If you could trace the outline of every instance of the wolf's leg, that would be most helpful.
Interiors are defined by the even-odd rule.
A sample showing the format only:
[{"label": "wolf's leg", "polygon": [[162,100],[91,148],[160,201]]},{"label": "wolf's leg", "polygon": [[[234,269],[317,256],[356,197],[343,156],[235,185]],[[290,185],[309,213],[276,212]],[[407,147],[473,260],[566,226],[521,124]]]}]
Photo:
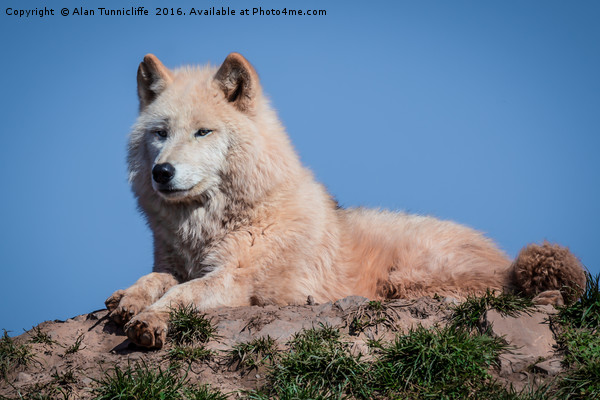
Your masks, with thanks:
[{"label": "wolf's leg", "polygon": [[132,318],[125,327],[126,335],[135,343],[143,346],[161,348],[165,342],[170,309],[179,305],[193,304],[197,309],[202,310],[219,306],[241,306],[250,304],[249,296],[250,280],[246,277],[240,276],[245,272],[234,269],[229,270],[221,269],[204,277],[192,280],[173,287],[159,300]]},{"label": "wolf's leg", "polygon": [[119,324],[124,324],[129,321],[132,317],[160,298],[168,289],[178,283],[172,274],[163,272],[154,272],[140,278],[136,283],[127,289],[117,291],[108,298],[105,303],[112,319]]}]

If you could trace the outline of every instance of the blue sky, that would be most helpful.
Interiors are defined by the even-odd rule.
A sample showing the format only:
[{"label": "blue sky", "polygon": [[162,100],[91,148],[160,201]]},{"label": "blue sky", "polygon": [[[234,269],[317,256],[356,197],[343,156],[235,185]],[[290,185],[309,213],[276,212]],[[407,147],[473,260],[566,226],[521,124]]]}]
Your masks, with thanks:
[{"label": "blue sky", "polygon": [[[372,1],[185,1],[53,1],[56,15],[62,7],[125,7],[144,5],[152,14],[157,6],[191,8],[204,6],[327,9],[327,17],[251,16],[43,17],[17,18],[0,9],[0,33],[4,39],[0,72],[2,122],[0,164],[4,181],[0,194],[0,326],[16,334],[44,320],[63,319],[101,308],[106,297],[152,270],[151,236],[136,208],[126,177],[127,132],[137,116],[136,68],[146,53],[153,52],[169,67],[210,62],[218,65],[231,50],[241,52],[256,66],[264,86],[303,160],[344,206],[364,206],[409,211],[454,220],[486,232],[512,257],[527,243],[546,239],[568,245],[592,272],[600,272],[599,236],[600,172],[600,7],[596,1]],[[42,7],[48,4],[39,0],[17,2],[20,9]]]}]

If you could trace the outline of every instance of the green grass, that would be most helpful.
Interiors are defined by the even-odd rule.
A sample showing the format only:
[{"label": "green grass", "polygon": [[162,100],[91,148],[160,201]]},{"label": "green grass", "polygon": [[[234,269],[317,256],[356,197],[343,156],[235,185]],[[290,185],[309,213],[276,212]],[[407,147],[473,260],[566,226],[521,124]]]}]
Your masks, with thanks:
[{"label": "green grass", "polygon": [[185,346],[175,345],[171,348],[167,350],[168,357],[174,361],[179,361],[196,362],[203,361],[211,359],[214,355],[212,351],[208,349],[202,344],[197,344],[195,345]]},{"label": "green grass", "polygon": [[55,383],[61,386],[67,386],[72,384],[76,382],[76,379],[72,369],[71,371],[70,369],[65,372],[61,374],[57,372],[51,375]]},{"label": "green grass", "polygon": [[392,329],[397,316],[397,315],[391,313],[394,312],[381,301],[370,301],[360,306],[351,316],[351,320],[349,324],[349,331],[350,335],[358,335],[369,327],[373,327],[383,323],[386,327]]},{"label": "green grass", "polygon": [[347,398],[342,393],[334,392],[324,393],[320,390],[314,387],[308,386],[294,382],[290,382],[290,383],[278,389],[276,398],[270,390],[262,390],[246,393],[247,397],[246,398],[250,400],[269,400],[274,398],[281,400],[338,400]]},{"label": "green grass", "polygon": [[31,363],[34,359],[34,355],[31,350],[30,347],[25,344],[19,344],[9,337],[7,332],[5,329],[3,335],[0,339],[0,378],[6,379],[8,372],[13,369],[19,367],[25,367]]},{"label": "green grass", "polygon": [[65,350],[65,355],[77,353],[78,351],[82,349],[81,345],[84,337],[84,334],[80,334],[76,339],[74,343]]},{"label": "green grass", "polygon": [[[448,326],[429,328],[417,327],[396,336],[392,343],[380,339],[367,341],[370,351],[368,358],[351,350],[351,345],[341,335],[339,330],[324,325],[299,332],[288,341],[285,351],[279,350],[275,341],[267,336],[233,346],[225,355],[224,362],[244,372],[261,368],[260,388],[243,393],[249,399],[449,399],[539,400],[546,399],[600,399],[600,332],[598,327],[600,307],[599,278],[588,276],[587,288],[580,301],[561,309],[553,321],[560,323],[559,342],[564,353],[565,372],[539,386],[529,386],[519,392],[502,386],[490,375],[498,362],[499,354],[508,348],[502,339],[494,337],[482,329],[482,318],[487,310],[496,308],[502,315],[514,316],[532,311],[532,301],[508,294],[498,294],[489,291],[480,297],[471,297],[464,303],[455,307]],[[97,399],[156,399],[225,400],[226,395],[209,387],[192,384],[178,361],[203,361],[215,355],[203,345],[216,336],[216,329],[210,320],[191,305],[171,310],[168,355],[172,362],[166,370],[143,364],[112,368],[98,381],[92,395]],[[347,318],[355,324],[354,331],[381,324],[386,326],[396,320],[395,310],[381,302],[368,302]],[[19,365],[26,365],[33,357],[27,346],[17,344],[5,333],[0,342],[0,363],[3,373]],[[28,398],[55,398],[68,395],[73,376],[64,374],[54,377],[53,385],[57,387],[53,392],[30,393]],[[35,343],[47,343],[48,338],[39,328],[29,339]],[[80,348],[82,335],[72,347]]]},{"label": "green grass", "polygon": [[503,293],[497,294],[495,291],[487,290],[483,296],[469,296],[466,301],[456,306],[450,318],[450,325],[455,328],[480,329],[483,324],[483,319],[486,311],[493,309],[497,311],[503,316],[516,317],[523,313],[531,313],[534,305],[531,299],[520,297],[516,295],[508,293]]},{"label": "green grass", "polygon": [[556,398],[561,399],[600,400],[600,363],[597,361],[583,364],[567,372],[560,383]]},{"label": "green grass", "polygon": [[227,354],[228,366],[235,366],[238,370],[239,368],[249,370],[256,369],[260,366],[273,363],[277,357],[278,351],[276,341],[268,336],[264,337],[256,338],[248,342],[236,344]]},{"label": "green grass", "polygon": [[246,393],[247,399],[343,399],[347,398],[362,399],[458,399],[479,398],[521,400],[536,400],[545,398],[545,394],[536,389],[519,393],[504,388],[494,381],[489,370],[497,365],[498,355],[507,348],[501,339],[460,329],[434,327],[430,329],[419,327],[397,336],[393,343],[373,342],[371,360],[351,353],[349,344],[343,341],[338,330],[325,326],[301,331],[287,343],[288,350],[277,355],[276,363],[268,367],[267,382],[263,387]]},{"label": "green grass", "polygon": [[98,381],[98,387],[94,389],[95,398],[97,400],[136,399],[160,399],[164,400],[175,399],[181,399],[181,392],[185,383],[185,378],[180,378],[174,369],[169,369],[164,371],[159,368],[155,370],[142,363],[122,369],[116,365],[112,370],[108,372]]},{"label": "green grass", "polygon": [[585,399],[600,399],[600,328],[591,329],[566,327],[560,337],[560,342],[565,352],[564,363],[568,370],[559,384],[559,389],[558,393],[560,398]]},{"label": "green grass", "polygon": [[28,388],[26,393],[18,393],[17,396],[12,398],[0,396],[0,400],[69,400],[73,398],[70,390],[58,386],[54,386],[53,383],[48,383],[44,384],[36,384],[32,387]]},{"label": "green grass", "polygon": [[212,389],[209,385],[202,385],[192,388],[185,388],[183,391],[184,399],[189,400],[227,400],[228,396],[224,394],[217,390]]},{"label": "green grass", "polygon": [[488,371],[491,366],[496,365],[498,356],[506,347],[502,340],[486,335],[472,334],[465,330],[450,327],[426,329],[422,327],[418,327],[403,335],[399,335],[393,343],[382,347],[381,355],[374,365],[377,386],[379,391],[385,393],[403,393],[415,391],[438,398],[467,398],[490,385],[491,377]]},{"label": "green grass", "polygon": [[51,345],[58,343],[57,342],[53,340],[47,332],[42,331],[40,327],[36,325],[30,332],[30,336],[31,334],[29,341],[31,343],[38,343],[42,344]]},{"label": "green grass", "polygon": [[217,338],[216,330],[211,320],[207,319],[205,314],[201,314],[192,304],[181,306],[170,310],[169,331],[168,336],[171,341],[177,345],[190,345],[196,343],[206,343],[212,338]]},{"label": "green grass", "polygon": [[559,342],[565,353],[564,363],[567,370],[558,384],[557,398],[574,399],[600,399],[600,293],[599,288],[600,274],[593,276],[587,271],[586,287],[581,297],[577,302],[561,308],[556,319],[562,326],[562,331],[559,337]]},{"label": "green grass", "polygon": [[97,385],[93,390],[94,400],[128,400],[132,399],[183,400],[225,400],[227,397],[219,391],[213,390],[208,386],[204,385],[199,386],[190,383],[186,375],[180,376],[179,370],[175,368],[169,368],[165,370],[151,368],[143,363],[137,363],[122,369],[118,366],[106,372],[101,379],[96,381]]},{"label": "green grass", "polygon": [[251,394],[249,398],[270,398],[274,397],[282,399],[293,398],[339,398],[345,395],[357,398],[371,398],[372,391],[365,384],[370,365],[362,361],[360,356],[355,356],[350,353],[348,344],[340,340],[340,332],[330,326],[322,326],[305,330],[295,335],[288,343],[288,351],[282,354],[277,363],[270,368],[267,378],[267,383],[262,389]]},{"label": "green grass", "polygon": [[593,276],[588,272],[586,272],[586,287],[580,299],[571,305],[560,308],[559,315],[559,322],[564,325],[569,325],[577,328],[586,327],[596,327],[600,326],[600,274]]}]

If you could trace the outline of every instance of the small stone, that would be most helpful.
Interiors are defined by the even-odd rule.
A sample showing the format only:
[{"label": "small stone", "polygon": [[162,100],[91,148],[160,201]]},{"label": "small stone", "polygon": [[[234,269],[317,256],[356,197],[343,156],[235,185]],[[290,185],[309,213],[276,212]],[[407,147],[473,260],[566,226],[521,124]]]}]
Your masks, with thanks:
[{"label": "small stone", "polygon": [[275,320],[270,323],[265,325],[260,331],[260,336],[269,336],[274,339],[279,340],[285,340],[289,339],[292,335],[302,330],[303,326],[302,321],[293,321]]},{"label": "small stone", "polygon": [[331,312],[331,311],[333,307],[333,303],[332,302],[329,302],[325,303],[318,305],[315,309],[316,314],[319,315],[323,313]]},{"label": "small stone", "polygon": [[82,383],[87,386],[92,384],[93,382],[93,380],[91,378],[87,377],[82,379]]},{"label": "small stone", "polygon": [[334,305],[340,309],[342,311],[346,311],[351,308],[360,306],[361,305],[369,301],[368,300],[368,299],[364,297],[360,296],[349,296],[335,302]]},{"label": "small stone", "polygon": [[505,377],[510,376],[511,374],[520,372],[524,370],[530,365],[534,363],[536,359],[534,356],[527,354],[515,354],[510,352],[508,353],[502,354],[499,356],[501,363],[501,367],[500,376]]},{"label": "small stone", "polygon": [[19,382],[28,382],[32,380],[32,376],[24,372],[19,372],[16,379]]},{"label": "small stone", "polygon": [[307,303],[305,304],[310,305],[315,305],[316,303],[316,302],[313,296],[311,295],[310,294],[307,298]]},{"label": "small stone", "polygon": [[322,324],[327,326],[336,327],[340,326],[344,323],[343,322],[342,318],[336,316],[332,317],[320,317],[316,318],[317,325],[318,324]]},{"label": "small stone", "polygon": [[455,305],[459,304],[461,302],[459,300],[453,297],[444,297],[442,300],[442,301],[444,304]]},{"label": "small stone", "polygon": [[554,376],[562,371],[562,363],[560,359],[554,358],[540,362],[535,365],[535,368],[546,374],[550,376]]}]

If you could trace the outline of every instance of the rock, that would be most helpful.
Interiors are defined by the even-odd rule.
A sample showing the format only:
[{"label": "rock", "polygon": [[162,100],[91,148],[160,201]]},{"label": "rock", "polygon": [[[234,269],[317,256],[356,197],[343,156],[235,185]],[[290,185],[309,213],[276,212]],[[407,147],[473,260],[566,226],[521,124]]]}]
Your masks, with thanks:
[{"label": "rock", "polygon": [[535,369],[536,369],[550,376],[554,376],[562,371],[562,361],[556,357],[551,359],[540,362],[535,365]]},{"label": "rock", "polygon": [[547,313],[540,311],[533,312],[531,315],[523,314],[517,317],[503,317],[500,313],[495,310],[488,310],[485,316],[485,322],[487,326],[495,336],[502,337],[511,345],[511,349],[506,353],[501,355],[502,366],[500,375],[505,376],[509,374],[519,372],[541,358],[547,358],[552,356],[554,351],[552,347],[556,345],[552,332],[547,323]]},{"label": "rock", "polygon": [[537,305],[537,307],[536,307],[538,311],[543,312],[549,315],[553,315],[558,313],[558,310],[552,305]]},{"label": "rock", "polygon": [[222,339],[228,342],[239,342],[248,340],[249,334],[248,332],[243,332],[246,322],[241,320],[221,320],[217,325],[217,332],[219,332],[222,337]]},{"label": "rock", "polygon": [[32,376],[31,375],[24,372],[19,372],[16,379],[17,381],[22,383],[31,381],[32,380]]},{"label": "rock", "polygon": [[326,317],[317,317],[315,321],[316,321],[315,326],[319,326],[319,324],[322,324],[327,326],[336,327],[343,325],[343,321],[342,318],[336,316],[330,317],[324,316]]},{"label": "rock", "polygon": [[511,352],[507,352],[509,353],[504,353],[499,356],[500,362],[500,371],[499,375],[502,377],[506,377],[524,370],[529,366],[534,363],[536,359],[530,355],[524,354],[515,354]]},{"label": "rock", "polygon": [[442,303],[450,305],[456,305],[460,304],[460,300],[457,299],[453,297],[445,297],[442,299]]},{"label": "rock", "polygon": [[344,312],[350,309],[350,308],[357,307],[369,301],[367,298],[360,296],[349,296],[347,297],[339,300],[334,303],[334,305]]},{"label": "rock", "polygon": [[297,321],[293,322],[281,320],[276,320],[264,326],[260,331],[259,336],[267,336],[267,335],[276,340],[285,341],[291,337],[294,334],[302,330],[303,326],[302,321]]},{"label": "rock", "polygon": [[332,311],[333,307],[333,303],[332,302],[329,302],[325,303],[318,305],[315,309],[317,315],[320,315],[324,313],[328,313]]}]

